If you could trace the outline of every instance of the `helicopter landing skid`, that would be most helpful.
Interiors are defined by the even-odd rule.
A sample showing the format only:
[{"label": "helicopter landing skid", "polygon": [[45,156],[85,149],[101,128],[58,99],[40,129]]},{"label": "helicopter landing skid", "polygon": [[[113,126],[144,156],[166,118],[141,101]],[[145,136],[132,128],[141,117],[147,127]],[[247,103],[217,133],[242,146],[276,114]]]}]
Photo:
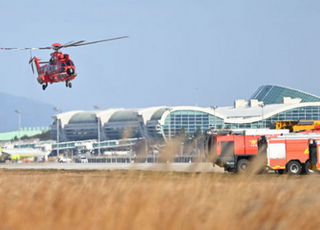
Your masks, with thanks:
[{"label": "helicopter landing skid", "polygon": [[66,82],[66,87],[72,88],[72,83],[67,81]]}]

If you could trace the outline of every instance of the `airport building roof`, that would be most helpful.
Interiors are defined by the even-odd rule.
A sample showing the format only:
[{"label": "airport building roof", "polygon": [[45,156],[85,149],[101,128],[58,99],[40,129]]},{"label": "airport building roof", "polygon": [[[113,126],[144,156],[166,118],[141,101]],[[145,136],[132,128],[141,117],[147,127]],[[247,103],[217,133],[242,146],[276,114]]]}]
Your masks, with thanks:
[{"label": "airport building roof", "polygon": [[121,110],[113,113],[113,114],[110,118],[108,122],[122,122],[131,121],[135,121],[137,120],[137,116],[138,114],[137,110]]},{"label": "airport building roof", "polygon": [[163,115],[167,110],[166,108],[162,108],[158,109],[156,112],[152,113],[154,114],[152,115],[150,120],[160,120]]},{"label": "airport building roof", "polygon": [[264,104],[278,104],[282,103],[283,97],[297,98],[301,98],[301,102],[320,102],[320,97],[315,95],[298,90],[286,87],[275,85],[263,85],[258,88],[255,92],[249,99],[249,100],[253,99],[257,99],[259,101],[263,101]]},{"label": "airport building roof", "polygon": [[75,114],[70,118],[68,124],[72,124],[87,123],[95,123],[96,121],[96,113],[94,112],[79,112]]}]

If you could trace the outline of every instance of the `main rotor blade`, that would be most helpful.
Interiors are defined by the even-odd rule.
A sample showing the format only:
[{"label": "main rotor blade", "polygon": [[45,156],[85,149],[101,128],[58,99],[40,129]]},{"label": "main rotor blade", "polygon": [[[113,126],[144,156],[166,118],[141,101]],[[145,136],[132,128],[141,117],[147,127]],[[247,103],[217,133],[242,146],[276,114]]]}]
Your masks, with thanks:
[{"label": "main rotor blade", "polygon": [[52,49],[56,51],[57,51],[62,48],[73,47],[88,45],[98,43],[110,41],[126,38],[128,38],[128,36],[121,36],[123,37],[118,37],[114,38],[101,40],[90,42],[85,43],[84,44],[85,40],[83,40],[75,42],[69,42],[64,45],[58,46],[41,47],[23,48],[0,48],[0,50],[39,50]]},{"label": "main rotor blade", "polygon": [[72,41],[70,41],[62,45],[63,46],[69,45],[70,44],[74,42],[74,40]]},{"label": "main rotor blade", "polygon": [[82,46],[92,44],[103,42],[115,40],[126,38],[128,38],[128,36],[121,36],[123,37],[119,37],[108,39],[107,39],[96,41],[84,43],[81,42],[85,42],[83,41],[80,42],[83,44],[71,44],[66,47],[76,46],[74,47],[78,46]]},{"label": "main rotor blade", "polygon": [[85,40],[81,40],[83,41],[74,42],[70,44],[66,44],[61,46],[61,48],[64,48],[78,45],[79,44],[85,42]]},{"label": "main rotor blade", "polygon": [[50,49],[54,49],[51,47],[40,47],[38,48],[0,48],[0,50],[35,50]]}]

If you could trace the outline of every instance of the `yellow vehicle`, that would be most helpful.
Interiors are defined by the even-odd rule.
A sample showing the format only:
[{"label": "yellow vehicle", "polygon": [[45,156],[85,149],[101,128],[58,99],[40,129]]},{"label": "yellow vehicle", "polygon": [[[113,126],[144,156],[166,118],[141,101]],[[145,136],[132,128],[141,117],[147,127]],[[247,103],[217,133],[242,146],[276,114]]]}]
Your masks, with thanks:
[{"label": "yellow vehicle", "polygon": [[306,120],[299,120],[297,121],[277,121],[275,124],[275,128],[278,129],[289,129],[291,133],[292,132],[306,131],[313,130],[319,130],[320,132],[320,121]]}]

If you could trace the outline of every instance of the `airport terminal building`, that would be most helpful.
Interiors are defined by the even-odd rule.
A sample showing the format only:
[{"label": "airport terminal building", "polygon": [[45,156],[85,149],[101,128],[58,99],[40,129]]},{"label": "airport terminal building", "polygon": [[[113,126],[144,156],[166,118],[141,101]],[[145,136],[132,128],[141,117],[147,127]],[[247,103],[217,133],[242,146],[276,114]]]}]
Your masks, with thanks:
[{"label": "airport terminal building", "polygon": [[163,106],[140,109],[111,109],[100,111],[73,111],[56,114],[51,125],[51,133],[52,139],[59,138],[59,142],[64,142],[94,139],[102,141],[135,138],[145,138],[163,141],[175,137],[183,130],[191,136],[200,131],[203,132],[211,128],[221,129],[232,128],[230,129],[247,128],[262,128],[271,127],[275,121],[294,120],[320,120],[320,97],[298,90],[276,85],[263,85],[258,88],[248,100],[236,100],[233,106],[223,107],[212,106],[205,108],[193,106],[177,106],[171,107]]}]

